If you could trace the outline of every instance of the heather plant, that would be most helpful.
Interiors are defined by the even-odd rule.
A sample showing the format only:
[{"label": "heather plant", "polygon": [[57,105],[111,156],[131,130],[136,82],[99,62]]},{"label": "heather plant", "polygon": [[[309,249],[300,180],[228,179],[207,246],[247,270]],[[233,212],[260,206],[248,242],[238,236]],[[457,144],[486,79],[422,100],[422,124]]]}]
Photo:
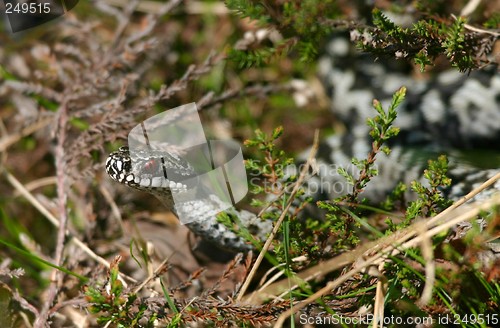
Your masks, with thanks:
[{"label": "heather plant", "polygon": [[[164,2],[145,1],[115,2],[81,2],[61,19],[12,36],[5,25],[0,26],[0,244],[0,300],[4,305],[0,313],[0,327],[90,326],[112,325],[122,327],[185,326],[191,323],[221,326],[281,325],[298,323],[302,314],[327,313],[341,318],[367,307],[377,314],[425,317],[450,314],[462,326],[482,326],[497,319],[500,290],[497,266],[485,268],[480,260],[482,244],[498,233],[498,199],[462,206],[485,185],[454,205],[441,193],[449,186],[448,161],[438,156],[423,173],[427,183],[399,184],[383,204],[371,204],[359,197],[377,174],[377,159],[390,151],[386,142],[398,132],[393,123],[405,89],[399,89],[387,111],[375,101],[375,118],[368,121],[374,143],[366,158],[352,159],[359,172],[356,177],[344,170],[339,172],[353,188],[350,194],[321,203],[326,216],[305,210],[317,204],[303,194],[309,177],[316,173],[315,158],[319,142],[314,129],[332,125],[334,120],[319,109],[325,99],[311,97],[303,81],[315,81],[313,63],[333,31],[350,31],[354,43],[375,57],[389,56],[409,60],[427,69],[444,55],[457,69],[468,72],[496,62],[499,58],[488,56],[498,35],[498,14],[483,2],[480,17],[450,15],[461,3],[418,1],[412,26],[403,26],[391,20],[386,11],[408,13],[405,1],[367,13],[362,5],[331,1],[226,1],[227,9],[220,3]],[[190,255],[196,245],[182,239],[181,227],[171,221],[157,201],[107,179],[102,166],[109,152],[126,143],[128,131],[155,113],[196,100],[202,118],[219,134],[246,141],[247,172],[257,172],[263,185],[252,185],[254,199],[246,208],[275,223],[275,230],[266,244],[253,240],[248,231],[236,231],[256,245],[256,251],[215,260]],[[449,241],[450,226],[481,216],[488,223],[485,232],[474,226],[464,239]],[[296,159],[290,154],[299,144],[313,147],[305,169],[289,176],[284,169]],[[157,260],[161,247],[173,245],[176,251]],[[221,222],[236,229],[230,213],[220,215]],[[417,200],[405,203],[403,193],[413,190]],[[383,216],[384,230],[374,226],[373,217]],[[174,260],[180,253],[184,267]],[[178,230],[168,236],[171,226]]]}]

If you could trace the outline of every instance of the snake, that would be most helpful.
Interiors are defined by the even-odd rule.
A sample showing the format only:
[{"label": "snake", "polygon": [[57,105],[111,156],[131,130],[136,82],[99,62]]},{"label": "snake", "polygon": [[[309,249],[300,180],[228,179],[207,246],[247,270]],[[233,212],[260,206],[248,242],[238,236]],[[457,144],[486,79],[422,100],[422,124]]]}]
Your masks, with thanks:
[{"label": "snake", "polygon": [[[171,194],[187,192],[188,186],[178,181],[194,175],[195,171],[191,165],[177,154],[163,151],[139,150],[131,152],[128,147],[124,146],[111,153],[106,160],[106,170],[109,176],[114,180],[136,190],[148,192],[162,201],[164,205],[178,217],[188,218],[186,225],[192,232],[226,250],[248,251],[254,249],[254,245],[247,241],[217,220],[217,215],[225,207],[223,201],[215,195],[203,193],[195,200],[176,202]],[[264,240],[272,228],[272,221],[263,221],[251,212],[244,210],[237,211],[239,224],[249,231],[255,233],[255,237],[259,240]],[[175,182],[171,175],[180,179]],[[174,174],[166,174],[167,171]]]},{"label": "snake", "polygon": [[[319,173],[308,181],[307,187],[316,199],[331,199],[349,191],[344,179],[330,170],[340,166],[355,169],[351,162],[351,157],[364,158],[370,149],[369,128],[364,121],[376,113],[371,106],[373,98],[380,99],[384,107],[388,104],[394,91],[402,85],[408,85],[408,93],[405,101],[398,110],[396,124],[401,130],[399,135],[391,141],[391,152],[389,156],[377,158],[378,173],[362,196],[376,202],[382,200],[398,181],[409,181],[422,178],[422,168],[428,158],[443,152],[450,155],[474,150],[480,147],[490,152],[487,157],[495,163],[486,168],[469,163],[457,165],[453,164],[450,173],[454,182],[445,194],[454,201],[498,172],[500,131],[500,78],[497,67],[480,70],[467,75],[450,69],[425,79],[412,79],[412,66],[381,59],[374,63],[371,57],[361,54],[354,54],[346,38],[334,38],[327,48],[326,55],[319,60],[319,75],[331,100],[331,110],[344,127],[344,131],[326,138],[320,145],[318,155]],[[224,249],[239,251],[252,251],[255,247],[217,219],[217,215],[221,210],[221,200],[215,195],[206,195],[199,199],[174,204],[171,192],[181,192],[190,188],[177,179],[165,176],[165,169],[174,170],[179,178],[193,175],[193,168],[174,153],[147,151],[131,151],[125,146],[110,154],[106,161],[106,171],[112,179],[131,188],[149,193],[157,197],[176,215],[189,216],[193,219],[185,224],[192,232]],[[271,221],[261,219],[249,211],[233,211],[237,217],[240,225],[250,231],[262,243],[274,227]],[[500,191],[500,180],[490,190]]]}]

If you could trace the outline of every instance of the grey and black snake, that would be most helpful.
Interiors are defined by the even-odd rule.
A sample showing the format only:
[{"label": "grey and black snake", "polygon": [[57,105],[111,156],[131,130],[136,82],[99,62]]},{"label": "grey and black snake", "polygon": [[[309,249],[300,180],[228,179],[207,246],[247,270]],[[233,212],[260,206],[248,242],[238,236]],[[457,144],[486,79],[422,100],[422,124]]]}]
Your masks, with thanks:
[{"label": "grey and black snake", "polygon": [[[490,164],[480,163],[481,169],[476,168],[476,163],[455,163],[450,173],[455,182],[447,192],[449,198],[456,199],[498,172],[500,136],[500,76],[496,67],[491,67],[466,75],[451,69],[420,80],[412,78],[412,66],[398,62],[380,60],[374,63],[371,57],[352,53],[352,49],[345,39],[337,38],[332,41],[319,64],[319,74],[331,98],[331,108],[336,117],[344,124],[346,132],[333,135],[322,142],[318,156],[319,174],[308,183],[323,194],[317,198],[333,198],[346,191],[346,184],[342,177],[332,173],[331,166],[351,168],[351,157],[365,158],[371,146],[365,118],[374,116],[375,112],[372,108],[372,99],[377,98],[385,105],[390,101],[393,92],[403,85],[408,87],[407,99],[399,109],[396,124],[402,130],[396,139],[391,141],[392,153],[387,157],[379,157],[378,164],[379,174],[364,192],[364,196],[376,202],[381,200],[398,182],[419,178],[425,160],[440,153],[454,155],[481,149],[486,152]],[[179,175],[190,174],[191,168],[174,154],[134,153],[133,158],[125,146],[111,154],[106,162],[106,169],[111,178],[132,188],[148,192],[160,198],[170,210],[174,210],[170,189],[187,188],[181,182],[151,177],[161,176],[162,166],[177,166]],[[247,251],[254,247],[217,221],[216,215],[220,210],[220,201],[214,196],[176,205],[177,214],[192,215],[193,221],[185,225],[194,233],[224,248]],[[264,240],[273,227],[271,222],[263,221],[254,214],[247,211],[236,212],[242,225],[252,231],[259,240]],[[500,190],[500,180],[491,190]]]}]

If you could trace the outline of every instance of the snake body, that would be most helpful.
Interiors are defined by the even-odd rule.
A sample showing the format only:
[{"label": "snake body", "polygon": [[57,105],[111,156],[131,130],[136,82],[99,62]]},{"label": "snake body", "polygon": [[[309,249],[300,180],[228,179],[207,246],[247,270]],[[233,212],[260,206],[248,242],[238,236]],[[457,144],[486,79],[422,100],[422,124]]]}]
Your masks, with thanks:
[{"label": "snake body", "polygon": [[[332,110],[346,127],[346,131],[328,138],[321,144],[318,158],[320,174],[308,182],[310,187],[325,192],[320,198],[333,198],[349,191],[349,187],[343,178],[330,169],[340,166],[347,168],[351,167],[351,157],[364,158],[371,147],[366,118],[374,116],[375,112],[371,107],[372,99],[379,98],[386,107],[392,93],[402,85],[408,85],[407,99],[399,109],[396,125],[402,128],[400,135],[392,141],[390,156],[377,158],[379,175],[373,179],[363,196],[375,201],[383,199],[399,180],[407,181],[420,177],[427,158],[442,152],[452,153],[457,150],[485,147],[492,149],[490,157],[499,159],[498,146],[500,142],[500,77],[496,68],[475,72],[469,76],[449,70],[425,81],[415,81],[408,77],[411,71],[408,67],[395,67],[393,62],[380,60],[376,63],[362,55],[353,56],[345,39],[336,38],[329,46],[328,53],[320,62],[320,75],[332,100]],[[221,208],[221,201],[214,195],[174,205],[171,191],[181,192],[190,188],[181,182],[165,175],[165,168],[174,169],[180,178],[190,176],[193,172],[191,167],[174,154],[149,152],[131,154],[125,146],[110,155],[106,162],[106,169],[111,178],[134,189],[148,192],[158,197],[174,214],[193,217],[186,225],[194,233],[224,248],[242,251],[253,249],[251,245],[215,219]],[[456,199],[499,171],[497,166],[487,170],[479,170],[466,165],[454,165],[451,174],[455,182],[448,192],[448,198]],[[263,221],[248,211],[235,212],[241,224],[253,233],[260,240],[264,240],[273,227],[271,222]],[[433,154],[426,156],[415,156],[415,146],[422,153],[428,152]],[[493,189],[500,190],[500,180]]]},{"label": "snake body", "polygon": [[[345,193],[349,188],[342,177],[331,173],[332,163],[337,167],[342,167],[352,172],[357,171],[351,162],[351,158],[365,158],[372,146],[366,119],[375,115],[371,100],[378,98],[386,109],[395,91],[403,85],[408,86],[405,101],[397,108],[398,116],[394,125],[401,129],[398,135],[390,140],[391,154],[377,157],[378,175],[370,183],[363,196],[375,202],[383,200],[386,194],[400,181],[408,182],[420,178],[428,160],[443,153],[448,155],[454,187],[447,191],[450,199],[456,200],[472,189],[462,188],[464,184],[471,187],[482,181],[476,180],[473,184],[468,176],[477,177],[482,176],[477,172],[487,170],[483,176],[492,176],[500,165],[500,75],[497,67],[492,66],[467,74],[451,69],[425,76],[418,76],[413,65],[402,61],[380,58],[375,63],[370,55],[357,53],[346,38],[338,37],[331,41],[327,48],[327,53],[319,62],[319,74],[330,98],[332,111],[345,127],[345,133],[337,133],[323,140],[318,156],[320,174],[310,182],[317,185],[314,189],[333,190],[322,197],[330,198],[337,197],[339,190]],[[341,187],[327,189],[332,185]],[[485,155],[478,159],[480,152]]]},{"label": "snake body", "polygon": [[[106,162],[106,171],[111,178],[134,189],[151,193],[161,200],[168,209],[178,216],[193,218],[185,224],[191,231],[205,239],[217,244],[222,248],[241,251],[248,251],[254,247],[218,221],[216,217],[224,206],[223,202],[215,195],[179,203],[175,203],[171,192],[182,192],[187,191],[187,186],[181,182],[173,181],[172,176],[167,176],[166,171],[174,172],[176,176],[180,177],[179,181],[194,174],[193,168],[184,160],[172,153],[149,151],[138,151],[130,152],[126,146],[110,154]],[[270,221],[262,221],[254,214],[244,210],[238,212],[239,223],[247,229],[255,234],[259,240],[263,240],[273,227]]]}]

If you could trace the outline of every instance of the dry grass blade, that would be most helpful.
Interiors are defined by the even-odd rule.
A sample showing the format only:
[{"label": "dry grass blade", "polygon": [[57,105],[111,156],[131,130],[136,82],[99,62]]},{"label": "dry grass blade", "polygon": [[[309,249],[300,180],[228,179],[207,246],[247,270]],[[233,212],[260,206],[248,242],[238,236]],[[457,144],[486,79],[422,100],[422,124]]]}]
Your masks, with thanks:
[{"label": "dry grass blade", "polygon": [[[368,267],[381,264],[390,256],[394,256],[409,248],[425,243],[424,239],[428,240],[437,234],[450,228],[460,222],[473,219],[481,212],[489,209],[500,204],[500,195],[495,195],[486,201],[474,203],[464,208],[460,208],[464,203],[500,179],[500,174],[497,174],[467,195],[447,210],[431,218],[421,220],[402,230],[398,231],[391,235],[360,246],[352,251],[338,256],[299,273],[294,277],[290,278],[297,286],[315,278],[339,269],[349,264],[355,263],[353,269],[333,281],[329,282],[326,286],[281,315],[276,324],[277,328],[283,324],[285,319],[319,298],[329,293],[348,279]],[[288,289],[289,283],[288,278],[271,285],[248,298],[248,302],[259,303],[267,299],[276,297],[280,293]],[[432,275],[432,267],[427,269],[427,274]]]},{"label": "dry grass blade", "polygon": [[382,272],[383,272],[384,263],[380,263],[377,270],[378,281],[377,281],[374,307],[373,328],[378,328],[378,324],[381,322],[384,322],[384,301],[386,293],[385,286],[385,280]]},{"label": "dry grass blade", "polygon": [[168,270],[168,264],[169,258],[166,258],[166,259],[162,261],[154,271],[152,274],[151,274],[142,282],[135,288],[134,289],[133,293],[136,294],[141,290],[150,282],[154,279],[157,278],[166,271]]},{"label": "dry grass blade", "polygon": [[[288,310],[280,316],[275,326],[280,328],[287,318],[309,304],[313,303],[317,299],[329,293],[353,276],[368,267],[379,264],[386,261],[387,257],[396,255],[409,248],[417,245],[422,242],[422,238],[429,238],[447,229],[457,223],[474,218],[482,211],[489,209],[500,204],[500,196],[497,195],[489,200],[472,206],[474,208],[461,215],[456,216],[457,212],[450,216],[442,219],[453,219],[441,225],[435,229],[427,231],[423,236],[419,236],[405,243],[400,242],[413,232],[406,230],[405,235],[397,234],[400,238],[391,238],[393,235],[385,237],[378,241],[370,243],[369,252],[365,252],[366,247],[357,248],[352,252],[350,252],[365,258],[367,253],[376,254],[363,260],[359,265],[355,264],[354,269],[336,279],[330,282],[323,288],[306,299],[300,302],[292,309]],[[420,224],[425,227],[425,222],[419,221],[408,228],[419,229]],[[274,290],[285,286],[285,282],[281,281],[276,286],[272,286]],[[328,272],[332,272],[331,268],[339,268],[339,265],[332,265],[332,267],[327,268]],[[351,260],[347,264],[356,262],[357,257],[351,257]],[[332,263],[338,258],[344,256],[340,256],[325,262]],[[381,241],[386,247],[380,249]],[[312,274],[313,268],[307,270],[307,272]],[[296,275],[303,276],[303,272]],[[310,280],[308,276],[303,280]],[[389,239],[393,242],[388,244]],[[327,272],[322,272],[322,274],[326,274]]]},{"label": "dry grass blade", "polygon": [[[5,168],[1,168],[8,182],[34,207],[43,215],[48,219],[50,223],[56,227],[59,227],[59,220],[54,216],[26,189],[24,185],[17,180],[13,175],[8,172]],[[106,260],[93,252],[88,246],[76,237],[71,235],[68,230],[66,234],[74,244],[83,250],[88,256],[104,266],[109,269],[111,264]],[[120,275],[119,278],[126,287],[128,285],[124,279],[125,277],[128,281],[135,282],[135,279],[125,276]]]},{"label": "dry grass blade", "polygon": [[426,263],[425,266],[425,284],[422,293],[421,297],[418,302],[418,306],[423,306],[427,305],[430,301],[432,297],[432,293],[434,285],[435,279],[435,269],[434,254],[432,246],[432,242],[430,237],[426,235],[426,231],[421,229],[420,234],[422,239],[420,245],[422,252],[423,257]]},{"label": "dry grass blade", "polygon": [[241,289],[237,298],[237,301],[240,301],[248,288],[248,287],[264,257],[265,254],[269,248],[277,233],[280,226],[285,218],[288,211],[292,204],[294,198],[299,189],[303,183],[308,173],[310,167],[316,155],[319,145],[319,130],[316,130],[315,133],[314,142],[310,152],[309,156],[291,193],[290,198],[287,204],[275,225],[270,235],[266,241],[250,272]]},{"label": "dry grass blade", "polygon": [[[492,199],[491,201],[478,204],[469,212],[463,213],[462,209],[455,211],[459,207],[479,193],[489,187],[500,179],[500,173],[499,173],[468,194],[444,211],[432,218],[419,221],[404,229],[375,241],[363,244],[350,252],[344,253],[329,260],[320,263],[299,273],[291,279],[296,286],[339,269],[347,265],[355,262],[367,253],[379,253],[379,257],[388,250],[393,250],[393,255],[400,253],[396,245],[401,245],[404,249],[418,245],[423,237],[427,238],[447,229],[451,227],[456,223],[470,219],[479,213],[481,210],[490,208],[494,205],[498,204],[499,200]],[[273,298],[280,294],[288,289],[288,280],[284,279],[265,288],[251,295],[246,301],[254,303],[259,303],[269,298]],[[421,230],[420,225],[423,225],[427,231],[425,236],[419,237],[407,242],[412,238]],[[437,221],[443,221],[432,230],[429,228],[436,226]]]},{"label": "dry grass blade", "polygon": [[24,137],[29,135],[49,125],[53,121],[54,117],[51,115],[46,117],[45,117],[24,128],[20,131],[16,133],[2,137],[0,140],[0,152],[4,152],[8,147],[14,144],[20,140]]}]

